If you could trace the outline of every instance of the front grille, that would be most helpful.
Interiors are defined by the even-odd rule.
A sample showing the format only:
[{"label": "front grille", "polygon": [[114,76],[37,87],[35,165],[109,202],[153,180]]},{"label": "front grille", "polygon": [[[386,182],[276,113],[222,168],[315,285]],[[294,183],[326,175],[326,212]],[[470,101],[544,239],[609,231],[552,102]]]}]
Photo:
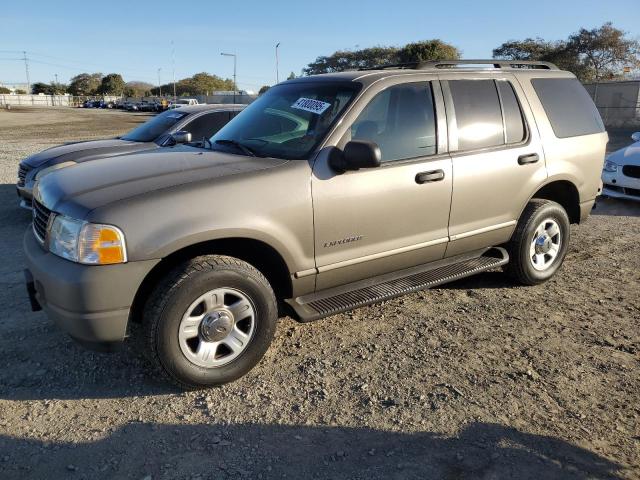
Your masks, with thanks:
[{"label": "front grille", "polygon": [[17,185],[20,187],[24,187],[27,173],[31,170],[27,167],[22,165],[19,165],[18,176],[18,180]]},{"label": "front grille", "polygon": [[623,174],[628,177],[636,178],[640,178],[640,166],[630,165],[624,165],[622,169]]},{"label": "front grille", "polygon": [[33,230],[36,237],[41,243],[44,243],[46,236],[47,228],[51,214],[51,211],[35,199],[32,203],[33,209]]}]

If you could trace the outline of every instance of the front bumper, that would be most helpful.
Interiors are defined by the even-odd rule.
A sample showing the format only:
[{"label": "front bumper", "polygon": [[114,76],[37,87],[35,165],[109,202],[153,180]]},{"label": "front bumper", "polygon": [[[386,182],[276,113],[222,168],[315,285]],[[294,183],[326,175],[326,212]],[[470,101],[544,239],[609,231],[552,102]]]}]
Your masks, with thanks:
[{"label": "front bumper", "polygon": [[[620,171],[616,172],[603,172],[602,179],[604,185],[602,194],[614,198],[634,200],[640,200],[640,179],[626,176]],[[619,169],[623,168],[619,165]]]},{"label": "front bumper", "polygon": [[33,307],[40,306],[52,321],[71,336],[82,343],[96,346],[122,342],[127,335],[130,312],[136,292],[146,276],[159,260],[138,261],[115,265],[93,266],[77,264],[61,258],[44,250],[37,241],[30,228],[25,234],[23,244],[28,268],[26,273],[27,287]]},{"label": "front bumper", "polygon": [[33,193],[32,184],[30,185],[20,186],[16,185],[17,194],[20,199],[20,206],[30,210],[32,207],[32,203]]}]

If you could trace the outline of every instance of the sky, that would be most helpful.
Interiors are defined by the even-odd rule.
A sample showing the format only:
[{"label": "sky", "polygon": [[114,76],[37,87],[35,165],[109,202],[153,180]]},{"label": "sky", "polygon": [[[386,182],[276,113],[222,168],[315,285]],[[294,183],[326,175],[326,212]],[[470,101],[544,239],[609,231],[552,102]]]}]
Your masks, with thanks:
[{"label": "sky", "polygon": [[27,10],[23,2],[0,0],[0,84],[26,83],[25,65],[21,59],[23,50],[27,52],[31,82],[58,80],[65,83],[76,74],[84,72],[121,73],[126,81],[138,80],[158,84],[158,68],[162,84],[180,78],[204,71],[228,78],[233,76],[233,58],[219,55],[223,52],[237,54],[237,81],[240,89],[253,90],[276,83],[275,45],[279,42],[279,70],[281,81],[292,72],[299,76],[302,68],[319,56],[343,49],[355,49],[378,45],[401,46],[410,42],[438,38],[458,47],[465,58],[491,58],[491,50],[507,40],[540,37],[549,40],[563,39],[581,27],[594,28],[608,21],[640,41],[640,5],[638,0],[601,0],[461,1],[431,2],[427,0],[359,1],[260,1],[246,0],[242,2],[137,0],[91,3],[76,1],[30,1]]}]

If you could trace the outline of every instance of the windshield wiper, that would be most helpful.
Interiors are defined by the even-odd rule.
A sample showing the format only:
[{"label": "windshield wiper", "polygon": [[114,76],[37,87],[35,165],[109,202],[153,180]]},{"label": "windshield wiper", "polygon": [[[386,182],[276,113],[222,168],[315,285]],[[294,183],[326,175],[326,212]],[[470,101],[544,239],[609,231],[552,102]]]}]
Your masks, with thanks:
[{"label": "windshield wiper", "polygon": [[252,149],[241,143],[235,140],[227,139],[219,139],[213,143],[224,145],[230,145],[235,147],[240,150],[245,154],[253,157],[257,156],[256,152]]}]

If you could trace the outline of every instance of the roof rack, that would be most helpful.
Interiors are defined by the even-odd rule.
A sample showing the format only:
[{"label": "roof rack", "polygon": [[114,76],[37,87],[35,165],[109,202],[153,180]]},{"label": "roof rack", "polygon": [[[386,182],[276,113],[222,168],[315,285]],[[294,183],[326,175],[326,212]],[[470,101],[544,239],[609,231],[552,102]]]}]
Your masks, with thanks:
[{"label": "roof rack", "polygon": [[491,65],[495,68],[532,68],[552,70],[559,70],[559,68],[553,63],[542,61],[520,60],[477,59],[466,59],[462,60],[439,60],[420,62],[417,65],[416,69],[423,69],[457,67],[468,65]]},{"label": "roof rack", "polygon": [[543,61],[519,60],[478,59],[467,59],[463,60],[434,60],[430,61],[389,64],[372,67],[360,68],[360,71],[394,69],[406,69],[423,70],[453,68],[472,68],[476,65],[484,65],[491,66],[496,69],[513,68],[545,69],[548,70],[560,70],[555,64]]}]

